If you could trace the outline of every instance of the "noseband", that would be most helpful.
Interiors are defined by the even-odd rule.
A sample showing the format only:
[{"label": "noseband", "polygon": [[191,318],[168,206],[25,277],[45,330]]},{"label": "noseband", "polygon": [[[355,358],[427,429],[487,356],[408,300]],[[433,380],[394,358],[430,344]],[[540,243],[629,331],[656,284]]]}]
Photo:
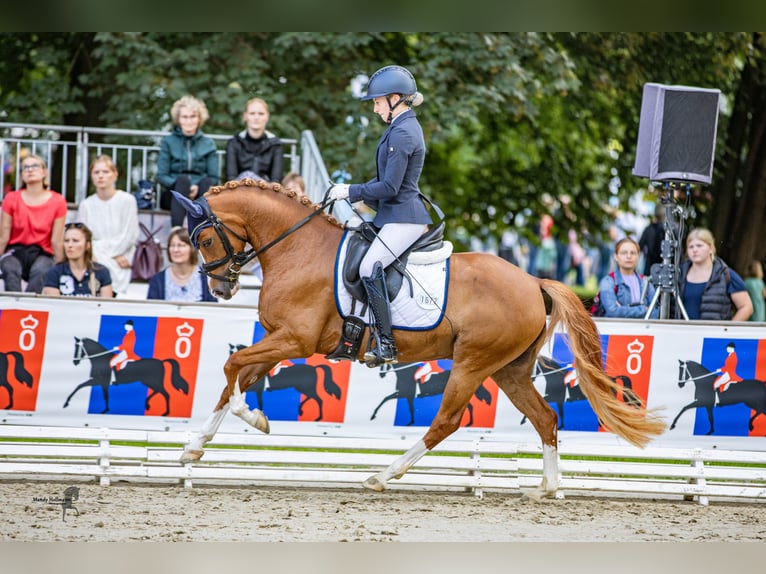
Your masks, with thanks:
[{"label": "noseband", "polygon": [[[252,248],[246,251],[235,252],[226,231],[244,243],[248,243],[248,239],[238,234],[213,213],[207,201],[204,196],[197,199],[196,203],[201,206],[206,216],[202,222],[195,226],[190,235],[190,239],[197,249],[199,249],[197,238],[200,232],[208,227],[212,227],[220,239],[225,251],[226,255],[214,261],[202,264],[202,269],[206,276],[233,285],[237,283],[242,267],[251,261],[307,223],[314,217],[322,213],[322,206],[292,226],[273,240],[256,250]],[[228,275],[221,275],[211,272],[215,269],[228,263]]]}]

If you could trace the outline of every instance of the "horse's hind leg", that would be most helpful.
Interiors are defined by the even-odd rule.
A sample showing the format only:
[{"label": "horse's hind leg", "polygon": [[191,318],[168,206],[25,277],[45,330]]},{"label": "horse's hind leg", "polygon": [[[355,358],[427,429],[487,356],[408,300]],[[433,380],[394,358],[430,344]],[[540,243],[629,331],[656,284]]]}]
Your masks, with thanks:
[{"label": "horse's hind leg", "polygon": [[528,367],[521,357],[509,365],[505,367],[493,375],[493,379],[516,407],[520,411],[530,420],[541,438],[543,451],[543,473],[542,482],[539,488],[524,495],[532,498],[547,497],[563,498],[563,494],[558,491],[559,483],[559,476],[557,442],[557,417],[555,412],[534,387],[530,376],[531,370],[531,362]]},{"label": "horse's hind leg", "polygon": [[428,431],[420,440],[401,456],[392,462],[387,468],[364,481],[363,487],[380,492],[386,489],[388,481],[393,478],[400,478],[421,458],[459,427],[463,414],[471,398],[487,375],[483,373],[472,373],[453,367],[445,389],[441,405]]}]

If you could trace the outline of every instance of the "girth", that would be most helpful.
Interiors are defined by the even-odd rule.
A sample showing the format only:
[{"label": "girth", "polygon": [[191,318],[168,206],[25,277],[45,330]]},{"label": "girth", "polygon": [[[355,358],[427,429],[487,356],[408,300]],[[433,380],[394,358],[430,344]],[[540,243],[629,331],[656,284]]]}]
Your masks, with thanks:
[{"label": "girth", "polygon": [[[359,267],[362,260],[376,236],[376,230],[370,222],[364,222],[357,228],[353,228],[347,236],[346,258],[343,265],[342,276],[344,284],[350,295],[359,301],[366,302],[367,298],[359,273]],[[391,264],[385,270],[386,282],[389,300],[393,301],[399,293],[405,277],[408,278],[410,295],[414,294],[410,278],[406,276],[405,269],[409,255],[413,252],[427,252],[439,250],[443,245],[445,224],[443,221],[424,234]]]}]

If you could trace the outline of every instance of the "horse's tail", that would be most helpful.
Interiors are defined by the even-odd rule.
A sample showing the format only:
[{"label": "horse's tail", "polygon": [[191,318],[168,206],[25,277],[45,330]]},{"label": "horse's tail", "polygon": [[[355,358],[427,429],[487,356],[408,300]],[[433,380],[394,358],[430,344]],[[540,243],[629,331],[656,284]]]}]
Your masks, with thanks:
[{"label": "horse's tail", "polygon": [[487,404],[487,405],[491,405],[492,401],[492,395],[484,385],[485,384],[481,384],[475,392],[475,396],[481,401]]},{"label": "horse's tail", "polygon": [[187,382],[180,374],[180,368],[177,361],[171,358],[169,359],[164,359],[162,363],[169,363],[171,366],[171,383],[174,388],[184,393],[184,394],[188,394],[189,390],[189,386]]},{"label": "horse's tail", "polygon": [[[563,283],[547,279],[540,279],[541,288],[552,298],[552,306],[546,339],[551,338],[557,325],[562,322],[567,332],[581,388],[601,423],[605,428],[637,446],[643,447],[654,437],[663,433],[668,426],[653,410],[636,409],[616,398],[617,392],[623,392],[624,396],[635,395],[631,390],[626,390],[605,374],[601,366],[602,356],[599,333],[595,324],[577,295]],[[642,404],[639,398],[635,397],[639,404]]]},{"label": "horse's tail", "polygon": [[325,365],[318,365],[317,368],[323,371],[324,384],[324,388],[327,393],[335,398],[340,399],[342,391],[341,387],[335,383],[332,374],[332,370],[329,366]]},{"label": "horse's tail", "polygon": [[32,388],[33,384],[33,378],[31,373],[29,373],[25,367],[24,362],[23,354],[17,351],[12,351],[8,353],[15,358],[14,367],[14,375],[17,380],[28,387]]}]

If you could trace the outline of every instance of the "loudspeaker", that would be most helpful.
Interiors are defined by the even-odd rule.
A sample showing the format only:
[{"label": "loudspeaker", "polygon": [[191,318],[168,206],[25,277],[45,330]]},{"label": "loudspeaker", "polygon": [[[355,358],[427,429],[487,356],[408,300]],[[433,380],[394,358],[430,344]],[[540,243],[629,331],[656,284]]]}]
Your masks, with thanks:
[{"label": "loudspeaker", "polygon": [[716,139],[720,90],[681,86],[670,86],[654,83],[644,84],[635,162],[632,174],[654,180],[692,181],[706,184],[711,184]]}]

